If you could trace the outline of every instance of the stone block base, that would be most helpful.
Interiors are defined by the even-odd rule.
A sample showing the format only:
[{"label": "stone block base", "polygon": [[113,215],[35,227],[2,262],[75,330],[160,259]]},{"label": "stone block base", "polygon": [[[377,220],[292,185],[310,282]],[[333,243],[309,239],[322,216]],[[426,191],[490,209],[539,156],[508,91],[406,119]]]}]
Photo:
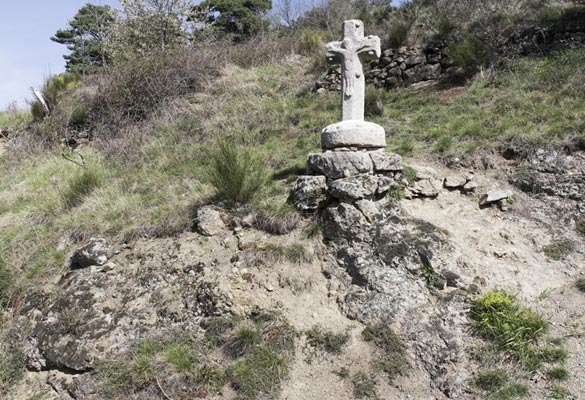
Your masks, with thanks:
[{"label": "stone block base", "polygon": [[321,136],[321,145],[324,150],[339,148],[349,148],[372,149],[384,148],[386,145],[385,131],[383,127],[373,123],[359,120],[348,120],[330,125],[323,129]]}]

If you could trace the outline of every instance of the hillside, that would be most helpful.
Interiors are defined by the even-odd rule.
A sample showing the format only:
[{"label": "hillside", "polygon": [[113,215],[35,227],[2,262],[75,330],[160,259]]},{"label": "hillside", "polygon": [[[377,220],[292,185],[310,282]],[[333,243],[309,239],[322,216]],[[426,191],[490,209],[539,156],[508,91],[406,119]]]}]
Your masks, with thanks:
[{"label": "hillside", "polygon": [[[585,399],[585,95],[582,89],[585,51],[577,46],[515,57],[498,67],[445,70],[442,77],[386,89],[367,85],[366,118],[384,127],[395,168],[382,179],[389,187],[366,201],[329,199],[314,212],[298,212],[289,197],[306,170],[307,154],[320,152],[320,129],[339,120],[339,91],[317,89],[328,72],[317,60],[323,54],[296,48],[295,37],[283,36],[253,43],[220,44],[133,60],[84,80],[63,76],[53,113],[34,121],[28,113],[12,109],[0,114],[0,395],[9,399],[229,399],[233,398],[330,399],[378,398],[385,399]],[[505,192],[496,204],[479,204],[487,192]]]}]

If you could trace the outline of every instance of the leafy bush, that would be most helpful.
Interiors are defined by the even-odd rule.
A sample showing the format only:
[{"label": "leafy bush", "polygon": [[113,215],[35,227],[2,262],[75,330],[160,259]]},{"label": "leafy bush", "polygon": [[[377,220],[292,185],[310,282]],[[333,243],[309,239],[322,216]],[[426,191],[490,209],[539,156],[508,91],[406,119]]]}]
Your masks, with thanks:
[{"label": "leafy bush", "polygon": [[[61,73],[63,74],[56,75],[46,80],[42,89],[41,92],[50,112],[53,112],[57,107],[61,97],[64,93],[69,92],[76,88],[80,84],[81,78],[79,75],[72,73]],[[34,121],[38,122],[44,119],[48,115],[46,110],[39,100],[36,100],[31,103],[31,113]]]},{"label": "leafy bush", "polygon": [[316,325],[306,332],[307,340],[308,344],[321,350],[330,353],[341,353],[343,346],[349,341],[349,336],[347,333],[341,334],[336,334],[330,331],[323,330],[320,326]]},{"label": "leafy bush", "polygon": [[391,48],[399,48],[405,44],[409,34],[413,22],[402,20],[404,19],[393,18],[389,23],[389,31],[387,45]]},{"label": "leafy bush", "polygon": [[449,59],[459,66],[466,68],[474,68],[489,63],[489,56],[484,44],[479,39],[467,34],[461,42],[450,44],[448,50]]},{"label": "leafy bush", "polygon": [[215,142],[215,147],[209,154],[210,165],[207,171],[207,178],[210,184],[215,187],[221,199],[231,206],[249,203],[265,185],[267,181],[267,176],[264,166],[258,161],[251,147],[241,146],[223,140],[219,140]]}]

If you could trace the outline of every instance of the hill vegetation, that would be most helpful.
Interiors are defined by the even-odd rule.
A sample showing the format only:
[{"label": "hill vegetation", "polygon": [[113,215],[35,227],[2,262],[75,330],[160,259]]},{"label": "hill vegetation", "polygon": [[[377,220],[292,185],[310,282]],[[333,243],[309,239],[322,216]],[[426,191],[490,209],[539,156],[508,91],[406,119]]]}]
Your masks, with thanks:
[{"label": "hill vegetation", "polygon": [[[91,10],[85,6],[67,29],[58,31],[54,40],[71,46],[66,73],[49,78],[42,89],[48,110],[35,100],[28,111],[10,109],[0,113],[0,139],[11,144],[3,155],[0,149],[0,326],[7,329],[27,289],[52,285],[64,271],[67,255],[90,237],[106,237],[123,244],[139,238],[163,238],[191,230],[196,207],[213,201],[241,216],[251,209],[283,221],[294,212],[283,203],[291,183],[304,171],[306,155],[319,150],[319,130],[338,119],[338,93],[313,91],[315,81],[325,72],[323,42],[339,37],[339,25],[346,18],[364,19],[368,32],[382,35],[386,46],[421,45],[434,40],[448,41],[450,55],[459,68],[458,80],[392,90],[368,89],[369,104],[381,103],[383,107],[370,118],[387,129],[389,148],[405,156],[420,155],[445,160],[457,158],[476,164],[482,155],[501,152],[511,144],[565,148],[584,145],[585,135],[584,48],[563,48],[550,40],[561,27],[583,34],[583,6],[576,2],[415,0],[394,8],[388,1],[330,0],[322,7],[311,8],[293,20],[282,14],[272,19],[289,23],[271,25],[268,14],[270,1],[243,2],[205,1],[193,9],[182,1],[122,0],[122,14],[106,18],[98,33],[73,34]],[[261,338],[256,338],[263,347],[243,350],[227,377],[193,369],[191,354],[182,350],[189,342],[170,342],[150,352],[143,343],[126,362],[135,374],[130,378],[108,374],[121,385],[143,378],[142,384],[157,383],[149,371],[153,364],[188,371],[215,391],[216,379],[233,381],[252,399],[266,382],[250,381],[245,373],[265,356],[276,357],[267,368],[288,369]],[[4,337],[0,333],[0,394],[16,381],[21,366],[3,346]],[[491,332],[478,321],[476,328],[506,349],[514,332]],[[524,362],[533,340],[544,330],[539,324],[522,348],[510,350]],[[477,385],[503,387],[506,379],[485,373]],[[78,49],[89,40],[101,50],[80,54]],[[518,50],[526,40],[533,40],[528,55]],[[401,364],[405,362],[402,347],[397,346]],[[100,373],[111,373],[104,364]],[[373,330],[372,341],[381,340]],[[229,335],[245,335],[242,330]]]}]

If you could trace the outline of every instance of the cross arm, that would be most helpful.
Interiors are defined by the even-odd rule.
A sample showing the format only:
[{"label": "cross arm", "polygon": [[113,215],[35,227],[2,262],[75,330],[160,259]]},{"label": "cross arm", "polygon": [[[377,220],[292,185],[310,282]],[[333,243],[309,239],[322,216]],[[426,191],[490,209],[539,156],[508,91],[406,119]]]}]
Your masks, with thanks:
[{"label": "cross arm", "polygon": [[343,57],[345,53],[345,49],[343,47],[343,43],[340,41],[336,41],[326,44],[326,58],[329,64],[339,64],[343,61]]},{"label": "cross arm", "polygon": [[375,36],[369,36],[364,38],[361,42],[357,52],[363,61],[368,61],[376,59],[381,56],[381,42],[379,37]]}]

